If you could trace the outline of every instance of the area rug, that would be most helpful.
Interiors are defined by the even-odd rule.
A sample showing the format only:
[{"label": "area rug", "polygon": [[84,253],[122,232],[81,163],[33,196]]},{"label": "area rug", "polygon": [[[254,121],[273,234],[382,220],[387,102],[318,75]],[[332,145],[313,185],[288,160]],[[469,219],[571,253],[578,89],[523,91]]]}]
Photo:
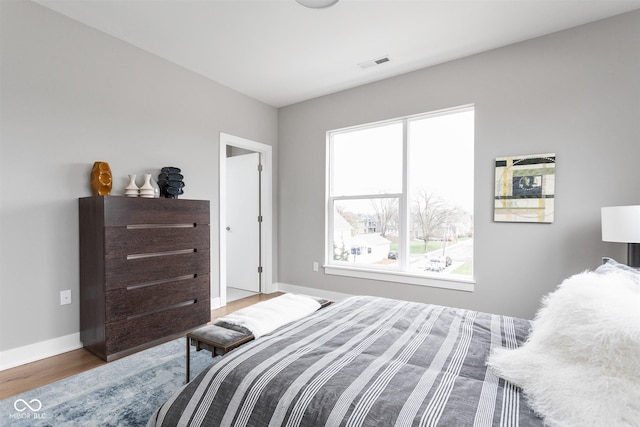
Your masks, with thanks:
[{"label": "area rug", "polygon": [[[0,401],[0,426],[12,426],[145,426],[149,418],[158,407],[185,383],[185,339],[182,338],[135,354],[25,393],[8,398]],[[220,357],[212,358],[208,351],[194,352],[192,346],[191,357],[191,375],[192,379],[209,365],[216,362]]]}]

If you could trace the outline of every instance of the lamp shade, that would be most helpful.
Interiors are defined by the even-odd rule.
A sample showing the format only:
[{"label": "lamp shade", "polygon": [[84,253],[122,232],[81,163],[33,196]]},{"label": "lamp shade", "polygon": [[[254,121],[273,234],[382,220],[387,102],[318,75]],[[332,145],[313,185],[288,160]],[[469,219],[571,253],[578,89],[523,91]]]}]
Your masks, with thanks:
[{"label": "lamp shade", "polygon": [[640,204],[633,206],[601,207],[602,236],[602,240],[608,242],[636,243],[640,243]]}]

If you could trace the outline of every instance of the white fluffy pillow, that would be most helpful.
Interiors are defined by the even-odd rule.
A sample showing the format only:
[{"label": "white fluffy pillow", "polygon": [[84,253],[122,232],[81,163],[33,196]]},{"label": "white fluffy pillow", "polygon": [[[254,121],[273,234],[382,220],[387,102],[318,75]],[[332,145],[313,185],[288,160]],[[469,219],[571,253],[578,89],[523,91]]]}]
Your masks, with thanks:
[{"label": "white fluffy pillow", "polygon": [[532,332],[523,346],[514,350],[503,349],[495,350],[487,361],[497,375],[522,388],[532,408],[551,426],[586,426],[603,427],[640,426],[640,286],[629,277],[615,272],[604,274],[586,272],[568,278],[552,293],[545,297],[535,319]]}]

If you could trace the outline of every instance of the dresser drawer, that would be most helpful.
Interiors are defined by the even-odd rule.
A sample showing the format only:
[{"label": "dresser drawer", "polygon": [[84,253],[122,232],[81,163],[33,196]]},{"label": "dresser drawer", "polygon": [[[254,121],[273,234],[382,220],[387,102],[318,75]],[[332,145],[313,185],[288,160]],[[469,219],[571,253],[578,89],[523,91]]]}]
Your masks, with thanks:
[{"label": "dresser drawer", "polygon": [[210,225],[189,224],[191,225],[155,225],[120,227],[105,227],[105,259],[113,268],[119,268],[118,263],[125,263],[128,259],[153,254],[160,254],[179,250],[200,249],[208,249],[210,245]]},{"label": "dresser drawer", "polygon": [[106,308],[105,319],[106,323],[124,320],[172,307],[178,306],[186,301],[196,301],[208,299],[210,294],[208,290],[210,278],[208,274],[200,274],[195,277],[188,275],[146,285],[128,287],[105,292]]},{"label": "dresser drawer", "polygon": [[181,305],[153,313],[106,324],[105,329],[106,354],[109,355],[120,352],[179,333],[185,332],[201,325],[208,323],[211,319],[210,302],[208,298],[195,301],[191,300],[184,301],[185,305]]},{"label": "dresser drawer", "polygon": [[105,281],[105,290],[113,290],[129,286],[142,285],[162,280],[193,274],[202,274],[210,272],[210,252],[208,248],[191,252],[145,258],[139,258],[115,262],[106,262]]},{"label": "dresser drawer", "polygon": [[104,226],[122,226],[140,224],[210,224],[209,202],[200,200],[166,199],[162,198],[156,199],[119,197],[104,197],[102,201],[104,205]]}]

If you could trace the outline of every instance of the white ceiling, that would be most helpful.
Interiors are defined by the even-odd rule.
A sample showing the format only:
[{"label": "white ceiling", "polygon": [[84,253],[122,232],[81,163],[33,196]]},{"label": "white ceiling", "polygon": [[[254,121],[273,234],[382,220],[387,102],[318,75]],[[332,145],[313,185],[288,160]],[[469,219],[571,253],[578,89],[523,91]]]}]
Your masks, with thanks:
[{"label": "white ceiling", "polygon": [[[640,0],[344,0],[327,9],[308,9],[290,0],[35,0],[40,4],[159,56],[272,106],[280,107],[528,39],[640,8]],[[387,55],[392,61],[363,70],[358,64]]]}]

